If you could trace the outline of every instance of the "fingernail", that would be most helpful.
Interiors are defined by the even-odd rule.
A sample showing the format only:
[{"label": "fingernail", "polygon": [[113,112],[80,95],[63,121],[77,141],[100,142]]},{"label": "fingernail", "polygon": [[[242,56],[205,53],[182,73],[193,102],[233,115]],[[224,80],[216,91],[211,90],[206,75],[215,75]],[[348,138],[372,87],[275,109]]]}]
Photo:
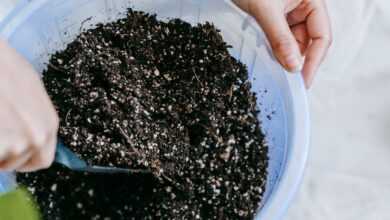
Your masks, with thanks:
[{"label": "fingernail", "polygon": [[300,72],[302,70],[303,62],[302,64],[302,59],[300,57],[293,55],[291,55],[286,58],[286,64],[288,68],[289,72],[293,73]]},{"label": "fingernail", "polygon": [[310,79],[305,80],[305,85],[307,90],[310,90],[314,82],[314,79],[312,78],[308,78]]},{"label": "fingernail", "polygon": [[311,86],[311,84],[309,82],[305,81],[305,86],[306,90],[310,90]]},{"label": "fingernail", "polygon": [[306,89],[306,90],[310,90],[310,89],[312,86],[314,79],[315,78],[311,77],[313,76],[306,73],[305,75],[304,71],[302,74],[304,81]]}]

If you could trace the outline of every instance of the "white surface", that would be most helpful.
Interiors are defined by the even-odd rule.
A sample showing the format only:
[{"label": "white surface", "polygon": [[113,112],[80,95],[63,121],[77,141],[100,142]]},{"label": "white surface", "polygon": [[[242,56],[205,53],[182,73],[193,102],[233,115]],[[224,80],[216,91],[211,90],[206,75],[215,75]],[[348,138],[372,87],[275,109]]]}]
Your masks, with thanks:
[{"label": "white surface", "polygon": [[[312,141],[310,155],[305,177],[298,196],[290,209],[286,220],[390,220],[390,137],[389,133],[390,123],[390,2],[386,0],[328,0],[335,38],[334,45],[327,60],[319,73],[316,83],[310,93],[312,121]],[[11,0],[1,0],[0,5],[6,2]]]},{"label": "white surface", "polygon": [[320,72],[316,83],[310,93],[310,98],[312,118],[312,140],[307,169],[301,191],[295,202],[290,208],[287,220],[390,220],[390,135],[389,131],[390,127],[390,61],[389,57],[390,47],[390,2],[386,0],[380,1],[364,0],[330,0],[329,8],[333,22],[335,39],[334,46],[327,61]]}]

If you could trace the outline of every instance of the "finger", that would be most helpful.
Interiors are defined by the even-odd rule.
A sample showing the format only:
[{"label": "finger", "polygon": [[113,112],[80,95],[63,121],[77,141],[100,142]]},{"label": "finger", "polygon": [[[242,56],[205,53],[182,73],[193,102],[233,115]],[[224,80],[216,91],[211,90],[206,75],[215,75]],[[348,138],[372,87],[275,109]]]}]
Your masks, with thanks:
[{"label": "finger", "polygon": [[302,0],[284,0],[286,1],[285,6],[286,6],[284,11],[286,12],[284,13],[288,13],[296,8],[301,4]]},{"label": "finger", "polygon": [[298,24],[291,27],[291,30],[297,42],[300,49],[301,54],[304,55],[305,55],[306,50],[310,42],[310,37],[309,39],[308,33],[306,28],[306,24],[302,23],[300,24]]},{"label": "finger", "polygon": [[19,168],[20,167],[29,160],[32,154],[30,150],[26,146],[26,151],[22,152],[18,154],[13,153],[13,152],[8,154],[5,160],[1,161],[0,164],[0,170],[3,171],[13,171]]},{"label": "finger", "polygon": [[18,166],[18,171],[23,171],[27,172],[49,167],[53,161],[54,155],[56,138],[59,125],[59,120],[57,115],[53,108],[46,109],[46,113],[44,116],[39,110],[38,105],[31,104],[26,107],[23,112],[17,112],[18,116],[22,118],[23,122],[26,126],[24,128],[26,131],[27,135],[26,135],[29,139],[29,147],[33,152],[29,159]]},{"label": "finger", "polygon": [[54,109],[50,108],[45,110],[45,115],[42,114],[42,112],[39,112],[39,109],[34,109],[37,107],[32,107],[25,109],[25,111],[20,113],[21,116],[26,125],[28,132],[28,134],[31,140],[33,148],[40,149],[44,147],[52,137],[57,135],[59,124],[59,120],[57,115]]},{"label": "finger", "polygon": [[309,89],[313,82],[314,77],[328,50],[329,45],[329,41],[328,38],[315,38],[307,50],[307,53],[302,73],[307,89],[308,87]]},{"label": "finger", "polygon": [[[18,155],[24,152],[28,149],[29,141],[26,136],[22,133],[10,132],[6,130],[2,129],[0,131],[0,148],[4,149],[2,155],[10,155],[8,154]],[[0,156],[0,161],[4,160],[4,156]]]},{"label": "finger", "polygon": [[28,151],[30,140],[26,130],[26,126],[21,119],[16,113],[15,115],[15,110],[11,102],[7,99],[1,95],[0,98],[0,102],[2,105],[0,108],[0,166],[0,170],[6,170],[13,169],[19,165],[20,163],[24,163],[29,157],[25,155]]},{"label": "finger", "polygon": [[313,5],[312,1],[302,1],[297,7],[290,11],[287,15],[287,21],[290,26],[306,22],[306,19],[311,12]]},{"label": "finger", "polygon": [[22,166],[17,170],[20,172],[31,172],[36,171],[40,169],[44,169],[50,167],[54,159],[57,140],[56,135],[54,135],[46,144],[46,146],[40,149],[34,153],[29,161],[28,161]]},{"label": "finger", "polygon": [[31,140],[32,147],[36,152],[31,159],[32,163],[35,163],[34,161],[38,161],[35,162],[42,165],[35,165],[38,166],[45,167],[49,166],[51,162],[50,159],[46,160],[44,155],[39,155],[45,152],[49,152],[49,159],[52,151],[51,151],[50,147],[54,146],[57,139],[57,134],[59,126],[59,120],[57,114],[53,111],[49,110],[51,111],[47,111],[47,117],[41,116],[35,116],[29,115],[28,112],[24,112],[24,120],[29,122],[27,126],[28,133]]},{"label": "finger", "polygon": [[17,155],[24,151],[27,147],[26,141],[24,141],[24,137],[21,136],[16,134],[12,134],[3,129],[1,130],[0,131],[0,150],[1,148],[0,155],[0,163],[8,158],[10,154]]},{"label": "finger", "polygon": [[313,8],[307,19],[307,28],[309,36],[312,41],[308,48],[304,66],[302,71],[306,86],[308,88],[310,87],[313,81],[315,74],[327,53],[332,41],[332,38],[330,24],[325,3],[321,1],[317,0],[313,3]]},{"label": "finger", "polygon": [[279,62],[289,71],[294,72],[299,71],[302,63],[302,57],[300,53],[299,47],[292,33],[285,17],[283,5],[278,1],[260,0],[250,8],[250,13],[253,15],[264,31],[270,43],[274,53]]},{"label": "finger", "polygon": [[31,132],[34,145],[34,149],[37,149],[29,161],[28,161],[17,171],[24,172],[29,172],[36,171],[40,169],[44,169],[50,167],[54,159],[56,144],[57,142],[58,122],[51,125],[46,125],[46,127],[41,126],[39,130],[39,126],[32,128]]}]

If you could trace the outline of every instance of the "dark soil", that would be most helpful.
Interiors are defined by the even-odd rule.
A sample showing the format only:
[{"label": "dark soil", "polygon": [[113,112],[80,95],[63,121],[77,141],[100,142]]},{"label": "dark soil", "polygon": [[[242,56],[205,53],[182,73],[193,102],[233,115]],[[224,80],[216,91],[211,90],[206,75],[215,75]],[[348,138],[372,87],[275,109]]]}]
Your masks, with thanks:
[{"label": "dark soil", "polygon": [[89,30],[83,33],[63,51],[53,55],[47,70],[43,73],[44,82],[61,118],[59,136],[65,144],[90,164],[147,170],[151,174],[113,175],[99,175],[73,172],[56,165],[47,170],[32,174],[19,174],[17,178],[35,194],[45,219],[251,219],[260,203],[266,180],[267,152],[257,118],[256,97],[251,91],[246,67],[229,55],[227,45],[216,28],[208,23],[194,27],[178,19],[167,22],[158,21],[155,16],[129,10],[127,18]]}]

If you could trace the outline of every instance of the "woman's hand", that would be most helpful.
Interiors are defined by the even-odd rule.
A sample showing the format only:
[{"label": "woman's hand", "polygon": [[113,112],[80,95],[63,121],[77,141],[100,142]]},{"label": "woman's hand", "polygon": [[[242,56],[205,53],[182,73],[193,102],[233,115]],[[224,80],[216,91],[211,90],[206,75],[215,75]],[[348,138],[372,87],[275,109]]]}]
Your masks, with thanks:
[{"label": "woman's hand", "polygon": [[49,167],[53,160],[55,152],[56,140],[59,120],[55,110],[50,100],[38,75],[30,64],[13,49],[7,46],[6,42],[0,40],[0,170],[16,170],[26,172]]},{"label": "woman's hand", "polygon": [[324,0],[233,0],[238,6],[253,16],[263,29],[270,43],[276,57],[279,61],[288,71],[295,72],[301,70],[303,64],[302,72],[307,89],[311,86],[315,74],[327,53],[332,41],[331,28],[326,6]]}]

